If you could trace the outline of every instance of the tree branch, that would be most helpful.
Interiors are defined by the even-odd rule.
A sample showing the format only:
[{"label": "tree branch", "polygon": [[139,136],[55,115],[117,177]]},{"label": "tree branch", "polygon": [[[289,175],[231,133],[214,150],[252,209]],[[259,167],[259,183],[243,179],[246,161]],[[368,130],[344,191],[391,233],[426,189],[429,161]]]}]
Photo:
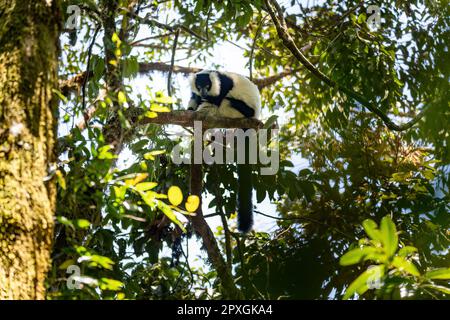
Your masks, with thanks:
[{"label": "tree branch", "polygon": [[172,49],[172,53],[171,60],[170,69],[168,75],[167,81],[167,85],[168,95],[171,96],[172,96],[172,77],[175,59],[176,52],[178,41],[179,36],[180,32],[180,29],[178,29],[175,33],[174,41]]},{"label": "tree branch", "polygon": [[[86,76],[86,72],[82,72],[69,79],[60,81],[59,86],[61,92],[65,95],[67,95],[71,92],[79,90]],[[294,69],[290,70],[286,70],[277,74],[268,77],[253,79],[253,83],[257,85],[260,90],[273,84],[280,80],[297,72],[300,69]],[[169,73],[172,65],[161,62],[141,62],[139,65],[139,73],[144,74],[151,72],[160,72]],[[173,74],[180,74],[187,75],[199,72],[203,70],[202,68],[173,65]],[[89,72],[89,77],[93,76],[93,72]]]},{"label": "tree branch", "polygon": [[284,16],[283,11],[279,4],[274,0],[264,0],[267,9],[277,30],[277,32],[284,45],[295,57],[299,62],[315,76],[329,86],[335,88],[361,104],[381,119],[389,129],[396,131],[403,131],[410,128],[422,118],[426,109],[423,109],[418,115],[408,122],[400,125],[393,122],[388,116],[360,94],[349,88],[341,86],[319,70],[306,58],[296,45],[293,39],[289,34]]},{"label": "tree branch", "polygon": [[138,121],[137,125],[149,124],[150,123],[164,125],[168,124],[179,125],[185,127],[194,127],[194,121],[202,121],[202,128],[248,128],[259,129],[263,127],[263,123],[261,121],[251,118],[238,118],[234,119],[230,118],[224,118],[206,115],[201,113],[188,110],[177,110],[172,112],[162,113],[158,113],[158,116],[154,118],[144,118]]},{"label": "tree branch", "polygon": [[[97,36],[98,32],[100,31],[101,25],[99,23],[95,30],[90,46],[89,46],[87,59],[86,68],[85,74],[88,74],[90,69],[90,64],[93,46],[94,46]],[[84,77],[84,79],[82,87],[82,110],[85,110],[86,104],[86,86],[89,79],[89,77]]]},{"label": "tree branch", "polygon": [[[242,299],[243,297],[242,293],[238,290],[231,275],[231,271],[228,267],[221,253],[214,235],[212,231],[203,216],[201,202],[194,217],[193,215],[191,219],[194,229],[201,237],[208,254],[209,259],[217,273],[217,274],[221,281],[222,291],[225,299]],[[190,168],[190,191],[192,195],[197,195],[201,199],[203,180],[203,169],[201,164],[192,164]]]},{"label": "tree branch", "polygon": [[[194,121],[201,121],[203,129],[214,128],[248,128],[259,129],[263,127],[264,125],[261,121],[250,118],[239,118],[235,119],[229,118],[223,118],[212,116],[208,116],[201,113],[188,110],[177,110],[165,113],[158,113],[158,116],[154,118],[138,118],[143,115],[144,110],[139,108],[130,108],[125,110],[125,116],[130,122],[132,126],[136,126],[148,124],[171,125],[178,125],[184,127],[194,127]],[[76,128],[82,131],[86,128],[88,123],[94,115],[97,109],[97,104],[96,102],[83,113],[83,118],[77,123]],[[71,133],[58,139],[58,154],[60,154],[67,149],[69,140],[73,133]]]}]

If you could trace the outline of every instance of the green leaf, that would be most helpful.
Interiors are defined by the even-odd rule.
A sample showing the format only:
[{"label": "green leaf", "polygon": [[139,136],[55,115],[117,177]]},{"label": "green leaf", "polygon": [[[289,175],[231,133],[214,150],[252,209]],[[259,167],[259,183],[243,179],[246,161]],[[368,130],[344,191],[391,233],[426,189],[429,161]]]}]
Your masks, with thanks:
[{"label": "green leaf", "polygon": [[164,104],[172,104],[176,102],[176,99],[169,96],[158,96],[160,97],[157,97],[153,100],[157,103]]},{"label": "green leaf", "polygon": [[410,274],[414,276],[420,276],[420,272],[419,272],[414,264],[410,261],[405,259],[404,257],[396,256],[393,260],[392,265],[401,271],[403,271]]},{"label": "green leaf", "polygon": [[381,279],[384,275],[384,265],[378,265],[368,269],[362,273],[359,277],[354,280],[347,289],[344,295],[343,299],[347,300],[351,297],[356,293],[360,295],[364,294],[369,288],[368,286],[369,282]]},{"label": "green leaf", "polygon": [[163,113],[170,112],[171,110],[171,109],[165,106],[160,105],[156,104],[152,104],[150,108],[151,111],[158,113],[158,112]]},{"label": "green leaf", "polygon": [[411,172],[400,172],[392,174],[392,176],[391,180],[395,182],[406,183],[409,178],[410,178],[411,174]]},{"label": "green leaf", "polygon": [[425,274],[425,277],[429,279],[450,279],[450,268],[439,268],[441,269],[437,269],[429,271]]},{"label": "green leaf", "polygon": [[427,287],[444,293],[450,295],[450,288],[438,285],[424,285],[424,287]]},{"label": "green leaf", "polygon": [[77,262],[73,259],[69,259],[65,261],[57,268],[60,270],[67,270],[67,269],[69,266],[77,264],[75,263]]},{"label": "green leaf", "polygon": [[55,93],[64,103],[67,103],[68,101],[67,97],[66,97],[61,93],[62,92],[58,90],[53,88],[52,90],[54,94]]},{"label": "green leaf", "polygon": [[73,224],[72,220],[70,220],[63,216],[57,216],[56,219],[60,223],[66,226],[67,227],[69,227],[73,229],[74,230],[75,230],[75,226]]},{"label": "green leaf", "polygon": [[138,73],[139,69],[139,64],[136,56],[132,56],[125,60],[123,66],[123,76],[127,78],[129,77],[133,77]]},{"label": "green leaf", "polygon": [[149,191],[145,192],[139,192],[143,201],[151,208],[155,208],[155,205],[156,193],[152,191]]},{"label": "green leaf", "polygon": [[362,24],[365,20],[366,22],[366,15],[365,13],[361,13],[358,17],[359,18],[357,20],[358,24]]},{"label": "green leaf", "polygon": [[137,191],[147,191],[152,189],[158,185],[158,183],[154,182],[144,182],[142,183],[138,183],[135,187]]},{"label": "green leaf", "polygon": [[98,151],[99,153],[97,157],[99,158],[97,159],[112,159],[117,158],[117,155],[114,154],[110,152],[111,147],[112,149],[111,145],[106,145],[101,147],[100,147]]},{"label": "green leaf", "polygon": [[181,190],[178,186],[171,186],[168,191],[167,194],[168,198],[170,202],[173,206],[178,206],[183,200],[183,194]]},{"label": "green leaf", "polygon": [[105,66],[104,59],[96,59],[95,61],[95,65],[93,70],[94,76],[95,79],[99,80],[103,74],[104,70],[105,70]]},{"label": "green leaf", "polygon": [[125,196],[127,188],[126,186],[113,186],[114,192],[115,195],[117,199],[122,200],[126,197]]},{"label": "green leaf", "polygon": [[120,281],[112,279],[106,278],[101,278],[100,281],[100,289],[105,290],[117,291],[121,289],[122,288],[124,284]]},{"label": "green leaf", "polygon": [[417,252],[417,248],[412,246],[405,246],[399,250],[398,255],[402,257],[406,257],[412,254],[413,253]]},{"label": "green leaf", "polygon": [[158,208],[173,222],[178,226],[179,226],[182,231],[185,232],[186,232],[186,230],[183,225],[178,219],[171,208],[168,205],[161,201],[158,201]]},{"label": "green leaf", "polygon": [[203,5],[203,0],[198,0],[196,3],[196,5],[194,9],[194,14],[195,16],[200,15],[198,14],[202,11]]},{"label": "green leaf", "polygon": [[117,33],[114,32],[113,37],[112,35],[112,40],[118,47],[121,43],[121,41],[117,34]]},{"label": "green leaf", "polygon": [[382,242],[385,250],[388,255],[389,256],[393,256],[397,249],[398,245],[398,237],[395,224],[394,224],[389,216],[386,216],[382,218],[380,229],[382,238]]},{"label": "green leaf", "polygon": [[78,219],[74,221],[76,226],[79,228],[84,229],[88,229],[91,224],[88,220],[84,219]]},{"label": "green leaf", "polygon": [[156,112],[148,111],[147,110],[144,114],[145,117],[150,118],[155,118],[159,115]]},{"label": "green leaf", "polygon": [[57,179],[57,181],[60,186],[63,190],[66,190],[66,183],[65,178],[62,172],[60,171],[62,170],[56,170],[55,172]]},{"label": "green leaf", "polygon": [[92,267],[100,266],[106,269],[111,270],[113,269],[114,262],[109,258],[104,256],[96,255],[92,255],[90,256],[83,256],[82,259],[84,261],[90,261],[89,267],[90,266],[94,266]]},{"label": "green leaf", "polygon": [[367,247],[358,248],[351,250],[343,255],[340,259],[340,263],[342,266],[346,266],[356,264],[361,262],[367,260],[371,259],[374,254],[378,251],[375,247],[371,247],[365,246]]},{"label": "green leaf", "polygon": [[269,117],[267,121],[266,121],[264,125],[264,129],[268,129],[272,127],[273,124],[277,122],[278,117],[277,115],[273,115]]},{"label": "green leaf", "polygon": [[123,93],[125,92],[119,91],[118,94],[118,101],[120,105],[122,105],[126,103],[127,103],[127,99],[125,94]]},{"label": "green leaf", "polygon": [[374,221],[370,219],[365,219],[362,224],[368,236],[373,240],[378,241],[382,241],[382,236],[380,230],[379,230],[377,225]]},{"label": "green leaf", "polygon": [[154,150],[149,152],[145,154],[144,155],[144,159],[149,160],[155,160],[155,156],[163,154],[167,151],[164,150]]}]

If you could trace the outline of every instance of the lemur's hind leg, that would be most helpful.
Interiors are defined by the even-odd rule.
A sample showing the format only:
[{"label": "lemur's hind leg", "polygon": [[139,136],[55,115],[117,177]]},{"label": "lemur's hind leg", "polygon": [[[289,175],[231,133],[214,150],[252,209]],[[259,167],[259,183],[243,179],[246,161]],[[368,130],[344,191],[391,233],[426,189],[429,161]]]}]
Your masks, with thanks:
[{"label": "lemur's hind leg", "polygon": [[215,105],[208,102],[202,102],[198,107],[196,111],[197,112],[205,115],[212,116],[218,116],[218,110],[219,108]]}]

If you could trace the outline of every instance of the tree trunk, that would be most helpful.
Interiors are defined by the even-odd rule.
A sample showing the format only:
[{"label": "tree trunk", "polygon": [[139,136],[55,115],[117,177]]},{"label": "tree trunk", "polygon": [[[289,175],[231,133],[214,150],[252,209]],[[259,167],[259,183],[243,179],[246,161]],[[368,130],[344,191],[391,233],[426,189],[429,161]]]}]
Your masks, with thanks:
[{"label": "tree trunk", "polygon": [[55,143],[57,119],[57,108],[52,90],[57,84],[57,71],[59,24],[59,0],[0,0],[0,299],[45,299],[44,281],[50,265],[50,254],[53,232],[53,218],[56,191],[54,181],[44,182],[48,169],[55,161]]}]

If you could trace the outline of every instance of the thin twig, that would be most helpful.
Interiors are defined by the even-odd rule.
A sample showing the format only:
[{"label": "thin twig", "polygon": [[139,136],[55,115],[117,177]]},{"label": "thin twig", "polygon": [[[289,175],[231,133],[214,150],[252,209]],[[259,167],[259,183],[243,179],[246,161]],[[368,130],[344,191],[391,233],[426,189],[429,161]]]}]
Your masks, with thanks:
[{"label": "thin twig", "polygon": [[143,38],[130,43],[130,46],[136,46],[141,43],[148,40],[158,39],[166,37],[171,35],[175,33],[173,32],[168,32],[166,33],[157,35]]},{"label": "thin twig", "polygon": [[254,51],[256,46],[257,40],[258,39],[262,29],[262,27],[268,15],[265,15],[260,21],[256,30],[252,45],[250,53],[249,62],[249,77],[252,82],[253,80],[253,67]]},{"label": "thin twig", "polygon": [[325,223],[309,217],[277,217],[266,214],[256,210],[254,210],[254,212],[264,216],[272,219],[286,221],[299,220],[303,220],[311,222],[322,225],[334,230],[338,233],[346,237],[347,238],[354,240],[355,238],[349,235],[348,235],[334,227],[329,225],[330,224]]},{"label": "thin twig", "polygon": [[[93,38],[88,50],[87,61],[86,69],[85,74],[89,74],[91,56],[92,54],[92,50],[96,40],[97,35],[101,27],[100,23],[96,28]],[[88,80],[89,76],[85,76],[84,79],[82,87],[82,110],[85,110],[86,104],[86,87]]]},{"label": "thin twig", "polygon": [[173,43],[171,60],[170,69],[168,75],[167,81],[167,85],[168,95],[171,96],[172,96],[172,77],[175,59],[176,52],[178,41],[179,36],[180,32],[180,29],[178,29],[175,33],[174,43]]}]

